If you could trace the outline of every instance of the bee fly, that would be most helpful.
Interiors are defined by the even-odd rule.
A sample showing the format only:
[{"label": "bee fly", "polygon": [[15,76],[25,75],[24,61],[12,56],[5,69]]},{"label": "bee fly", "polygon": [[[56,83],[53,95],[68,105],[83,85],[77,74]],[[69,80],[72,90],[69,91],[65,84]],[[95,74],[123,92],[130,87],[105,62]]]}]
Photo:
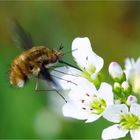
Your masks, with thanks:
[{"label": "bee fly", "polygon": [[[59,50],[50,49],[44,46],[34,46],[32,39],[29,33],[25,32],[23,28],[21,26],[16,20],[14,23],[14,31],[16,34],[16,40],[24,50],[24,52],[22,53],[14,59],[12,63],[11,62],[10,75],[9,73],[10,84],[19,87],[23,87],[26,81],[32,76],[38,77],[39,78],[41,77],[46,80],[52,82],[56,87],[57,85],[57,84],[52,77],[49,72],[48,69],[53,66],[57,64],[57,62],[72,66],[72,65],[60,60],[61,57],[62,59],[63,53],[61,50],[62,48],[61,46]],[[70,82],[69,80],[68,82]],[[37,88],[36,89],[37,91]]]}]

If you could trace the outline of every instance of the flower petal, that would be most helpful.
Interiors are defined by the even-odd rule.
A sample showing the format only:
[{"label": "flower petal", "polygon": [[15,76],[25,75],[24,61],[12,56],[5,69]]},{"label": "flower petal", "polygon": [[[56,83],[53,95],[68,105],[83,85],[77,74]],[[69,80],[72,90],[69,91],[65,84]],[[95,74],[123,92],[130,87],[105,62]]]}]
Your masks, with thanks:
[{"label": "flower petal", "polygon": [[132,140],[138,140],[140,137],[140,129],[136,130],[130,130],[130,134],[132,138]]},{"label": "flower petal", "polygon": [[136,103],[133,103],[130,108],[130,112],[140,117],[140,105]]},{"label": "flower petal", "polygon": [[71,102],[65,104],[63,107],[62,112],[63,110],[63,115],[67,117],[70,117],[78,119],[83,120],[87,119],[87,113],[86,112],[82,110],[82,106],[80,110],[80,106],[76,104],[76,103],[71,101]]},{"label": "flower petal", "polygon": [[132,75],[133,75],[135,67],[136,67],[135,60],[132,58],[126,58],[125,61],[125,68],[124,73],[125,71],[126,77],[129,81],[130,80]]},{"label": "flower petal", "polygon": [[67,90],[71,88],[72,87],[77,86],[77,82],[81,80],[78,78],[81,78],[81,71],[78,70],[74,68],[70,67],[63,66],[65,67],[60,67],[55,69],[51,71],[51,74],[54,79],[58,84],[59,85],[60,85],[63,90]]},{"label": "flower petal", "polygon": [[136,65],[135,62],[134,58],[126,58],[125,61],[125,69],[130,69],[128,70],[135,68]]},{"label": "flower petal", "polygon": [[87,99],[92,99],[94,94],[95,96],[97,93],[96,87],[90,82],[84,78],[82,78],[77,82],[78,86],[73,87],[69,93],[69,95],[70,99],[75,100],[75,101],[81,99],[87,100],[85,99],[89,100]]},{"label": "flower petal", "polygon": [[121,129],[121,127],[117,124],[114,125],[109,127],[103,130],[102,135],[102,139],[104,140],[115,139],[125,137],[128,132],[128,130]]},{"label": "flower petal", "polygon": [[88,38],[86,37],[84,38],[75,38],[72,43],[72,50],[76,50],[71,52],[73,53],[72,54],[79,67],[81,67],[83,69],[88,67],[89,65],[87,59],[89,57],[89,53],[90,55],[92,51],[90,42]]},{"label": "flower petal", "polygon": [[98,91],[99,92],[98,96],[99,94],[99,97],[105,100],[107,105],[112,105],[113,103],[113,97],[112,86],[104,82],[102,83],[101,84],[101,85]]},{"label": "flower petal", "polygon": [[90,114],[92,115],[89,115],[87,121],[86,119],[86,123],[88,123],[96,121],[98,119],[102,116],[102,114],[98,115],[94,114]]},{"label": "flower petal", "polygon": [[138,71],[139,73],[140,69],[140,57],[139,57],[136,62],[136,68],[135,66],[136,71]]},{"label": "flower petal", "polygon": [[120,122],[121,116],[122,114],[127,113],[128,113],[128,107],[124,104],[116,104],[112,105],[108,107],[107,108],[103,113],[103,117],[109,121],[111,122],[118,123]]},{"label": "flower petal", "polygon": [[129,59],[126,60],[126,64],[125,69],[126,76],[130,83],[131,83],[133,92],[135,93],[139,93],[140,91],[140,86],[139,86],[140,84],[139,80],[140,82],[140,57],[139,57],[136,62],[135,62],[133,58]]},{"label": "flower petal", "polygon": [[92,49],[89,39],[86,37],[82,38],[75,38],[72,43],[72,50],[76,50],[72,52],[72,54],[75,60],[80,68],[83,69],[89,68],[90,66],[95,67],[96,73],[100,71],[103,66],[104,61],[103,60],[103,59],[93,52]]},{"label": "flower petal", "polygon": [[95,73],[98,73],[102,68],[104,64],[104,62],[103,58],[102,58],[95,53],[93,51],[91,55],[90,56],[92,57],[89,57],[89,63],[95,66],[96,70]]}]

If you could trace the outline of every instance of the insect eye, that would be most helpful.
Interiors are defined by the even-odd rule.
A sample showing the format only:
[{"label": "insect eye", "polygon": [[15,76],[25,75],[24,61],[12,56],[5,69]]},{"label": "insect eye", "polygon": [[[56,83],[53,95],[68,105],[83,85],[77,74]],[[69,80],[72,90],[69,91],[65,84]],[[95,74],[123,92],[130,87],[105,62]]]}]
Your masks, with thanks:
[{"label": "insect eye", "polygon": [[52,62],[54,63],[58,60],[58,56],[57,55],[53,55]]},{"label": "insect eye", "polygon": [[49,63],[49,61],[47,59],[44,63],[45,65]]}]

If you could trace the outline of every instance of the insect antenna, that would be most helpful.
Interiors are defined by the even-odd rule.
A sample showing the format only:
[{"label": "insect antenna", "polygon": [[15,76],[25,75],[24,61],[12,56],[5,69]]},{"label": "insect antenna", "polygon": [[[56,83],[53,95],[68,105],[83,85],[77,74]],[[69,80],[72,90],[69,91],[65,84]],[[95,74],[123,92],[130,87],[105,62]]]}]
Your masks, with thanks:
[{"label": "insect antenna", "polygon": [[65,47],[61,44],[63,43],[61,43],[58,50],[59,50],[59,51],[63,49]]}]

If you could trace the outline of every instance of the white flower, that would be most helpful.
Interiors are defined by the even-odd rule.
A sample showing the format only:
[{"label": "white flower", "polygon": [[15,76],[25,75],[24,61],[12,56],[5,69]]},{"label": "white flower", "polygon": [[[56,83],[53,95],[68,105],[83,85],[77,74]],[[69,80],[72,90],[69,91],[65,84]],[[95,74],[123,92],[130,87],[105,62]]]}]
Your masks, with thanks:
[{"label": "white flower", "polygon": [[82,120],[86,120],[86,122],[92,122],[96,120],[101,117],[104,112],[108,106],[113,104],[113,97],[112,88],[109,84],[105,83],[102,83],[99,89],[100,90],[96,90],[95,86],[87,80],[85,79],[82,80],[78,82],[80,82],[79,86],[76,87],[72,89],[69,93],[69,99],[70,99],[63,107],[63,112],[64,116],[69,117],[70,117]]},{"label": "white flower", "polygon": [[76,50],[72,52],[72,54],[77,64],[83,72],[83,74],[89,81],[94,80],[95,80],[94,82],[96,81],[98,72],[102,69],[104,62],[103,58],[102,58],[92,51],[91,43],[90,42],[88,38],[86,37],[82,38],[75,38],[72,43],[72,50]]},{"label": "white flower", "polygon": [[102,135],[102,139],[107,140],[111,139],[115,139],[125,137],[128,132],[130,132],[130,134],[133,140],[137,140],[140,139],[140,105],[135,103],[133,104],[132,104],[129,111],[127,106],[124,104],[116,104],[108,107],[105,111],[103,115],[103,117],[107,119],[107,120],[111,122],[118,123],[114,125],[107,128],[103,130]]},{"label": "white flower", "polygon": [[136,93],[140,93],[140,56],[135,63],[135,61],[132,57],[131,59],[127,58],[125,61],[125,72],[127,80],[131,83],[133,92]]}]

